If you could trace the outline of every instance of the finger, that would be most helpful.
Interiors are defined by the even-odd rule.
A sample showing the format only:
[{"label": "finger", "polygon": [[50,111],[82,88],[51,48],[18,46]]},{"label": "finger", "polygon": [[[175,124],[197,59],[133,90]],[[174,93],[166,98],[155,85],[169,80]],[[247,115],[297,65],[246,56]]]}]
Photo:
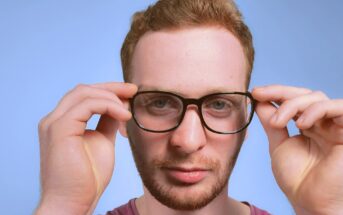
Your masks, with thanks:
[{"label": "finger", "polygon": [[[119,123],[110,117],[106,115],[102,115],[99,120],[96,130],[103,134],[112,142],[113,142],[115,138],[115,134],[118,129],[118,128],[120,125],[120,123]],[[123,100],[123,105],[125,109],[127,109],[129,108],[129,104],[127,100]]]},{"label": "finger", "polygon": [[131,117],[131,113],[121,105],[113,102],[112,100],[102,99],[96,99],[88,98],[84,100],[80,103],[81,104],[75,106],[65,114],[68,118],[82,122],[86,122],[90,119],[93,114],[101,114],[99,115],[107,114],[113,118],[114,119],[121,121],[126,121],[130,119]]},{"label": "finger", "polygon": [[269,143],[269,151],[271,155],[279,145],[285,140],[290,137],[289,136],[288,131],[286,127],[282,128],[278,128],[274,126],[270,123],[270,119],[276,111],[277,110],[272,104],[268,103],[258,103],[256,107],[256,112],[268,137]]},{"label": "finger", "polygon": [[279,85],[268,85],[270,86],[261,87],[257,87],[253,89],[252,94],[254,98],[258,101],[263,102],[275,102],[277,103],[285,101],[299,96],[311,93],[312,91],[308,89],[296,87]]},{"label": "finger", "polygon": [[[85,130],[87,121],[95,114],[106,115],[110,117],[115,121],[125,121],[129,120],[132,116],[130,112],[121,105],[115,103],[111,100],[101,99],[94,99],[88,98],[84,100],[79,104],[74,106],[63,115],[59,120],[64,122],[65,125],[73,125],[73,131],[69,131],[67,132],[73,135],[83,135]],[[108,135],[109,131],[107,129],[104,135]],[[112,125],[111,129],[115,129],[117,127]],[[111,134],[113,134],[117,131],[113,130]]]},{"label": "finger", "polygon": [[109,90],[104,90],[100,88],[90,87],[90,85],[87,85],[81,84],[77,86],[63,97],[53,112],[49,115],[49,119],[50,123],[54,121],[60,117],[72,107],[77,104],[81,103],[84,99],[89,98],[98,98],[112,100],[112,101],[122,105],[123,104],[121,100],[113,93],[108,91]]},{"label": "finger", "polygon": [[303,95],[302,95],[286,101],[282,103],[271,119],[271,123],[275,126],[280,128],[286,126],[290,120],[294,119],[296,120],[301,113],[308,107],[312,104],[317,102],[322,101],[328,100],[328,97],[323,93],[319,91],[318,91],[307,94]]},{"label": "finger", "polygon": [[296,123],[299,128],[303,129],[307,129],[311,127],[318,121],[324,119],[333,119],[333,121],[339,125],[343,125],[341,119],[342,121],[343,113],[343,99],[339,99],[335,100],[331,100],[319,102],[313,104],[308,107],[302,114],[299,118]]},{"label": "finger", "polygon": [[100,83],[89,85],[92,87],[94,87],[110,91],[113,93],[115,93],[118,97],[123,98],[129,98],[133,97],[133,95],[137,93],[138,88],[135,84],[129,83],[113,82],[110,82],[106,83]]},{"label": "finger", "polygon": [[116,131],[117,131],[119,126],[119,122],[107,115],[101,115],[98,124],[95,130],[101,133],[108,139],[112,142],[114,142],[115,138]]},{"label": "finger", "polygon": [[89,85],[79,84],[81,85],[76,86],[74,89],[67,93],[57,106],[55,110],[59,112],[64,112],[74,105],[79,103],[86,98],[100,98],[112,100],[120,104],[122,104],[121,100],[115,94],[108,91],[100,88],[92,87]]}]

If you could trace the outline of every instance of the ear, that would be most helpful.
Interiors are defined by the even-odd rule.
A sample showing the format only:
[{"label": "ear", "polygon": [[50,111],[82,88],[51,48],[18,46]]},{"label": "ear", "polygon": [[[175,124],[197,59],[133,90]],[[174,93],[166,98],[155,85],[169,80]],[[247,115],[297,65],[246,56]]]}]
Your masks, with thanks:
[{"label": "ear", "polygon": [[[245,128],[244,132],[244,136],[243,141],[245,142],[248,137],[249,133],[249,126],[246,128]],[[249,99],[247,99],[246,102],[246,107],[249,107],[247,106],[252,105],[252,101]],[[247,120],[249,118],[251,113],[248,113],[248,111],[246,112],[246,116]]]},{"label": "ear", "polygon": [[127,122],[119,122],[119,131],[122,136],[127,138],[128,137],[127,132],[127,127],[126,129]]}]

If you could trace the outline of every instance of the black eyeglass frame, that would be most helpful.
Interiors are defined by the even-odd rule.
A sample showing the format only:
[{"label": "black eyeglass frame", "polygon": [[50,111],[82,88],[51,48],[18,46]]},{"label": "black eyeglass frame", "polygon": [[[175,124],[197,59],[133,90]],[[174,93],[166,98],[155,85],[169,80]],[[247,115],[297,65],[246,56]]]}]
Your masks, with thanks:
[{"label": "black eyeglass frame", "polygon": [[[129,99],[130,107],[133,119],[138,126],[140,128],[146,131],[150,132],[159,133],[163,133],[171,131],[176,129],[182,122],[188,106],[189,105],[193,104],[197,106],[201,122],[207,129],[215,133],[222,134],[233,134],[238,133],[242,131],[248,127],[251,122],[252,121],[255,110],[256,105],[256,101],[252,96],[250,92],[225,92],[209,94],[197,99],[193,98],[184,98],[181,96],[174,93],[163,91],[138,91],[133,97]],[[209,97],[217,95],[222,95],[224,94],[239,95],[243,95],[248,97],[251,101],[251,112],[250,114],[248,123],[243,127],[235,131],[229,132],[221,132],[214,130],[208,126],[203,117],[202,110],[202,105],[203,101],[207,99]],[[149,93],[157,93],[171,95],[176,97],[179,98],[182,103],[182,107],[183,109],[181,114],[180,119],[177,125],[169,129],[158,131],[145,128],[144,126],[139,123],[135,116],[134,101],[136,97],[142,94],[146,94]]]}]

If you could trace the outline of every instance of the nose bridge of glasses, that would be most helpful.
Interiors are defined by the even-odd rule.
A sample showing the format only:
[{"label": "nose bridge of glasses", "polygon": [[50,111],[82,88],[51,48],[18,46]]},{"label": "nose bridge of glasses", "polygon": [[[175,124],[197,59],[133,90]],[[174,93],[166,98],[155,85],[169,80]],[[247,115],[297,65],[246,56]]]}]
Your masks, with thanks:
[{"label": "nose bridge of glasses", "polygon": [[194,106],[197,107],[197,110],[196,110],[199,116],[202,117],[200,116],[201,114],[201,99],[189,98],[183,98],[183,102],[184,108],[183,106],[184,112],[185,113],[186,113],[188,109],[189,106],[194,107]]},{"label": "nose bridge of glasses", "polygon": [[200,110],[201,104],[201,100],[199,99],[189,98],[185,99],[185,98],[183,99],[184,107],[186,110],[188,106],[191,105],[196,105]]},{"label": "nose bridge of glasses", "polygon": [[203,122],[203,120],[201,110],[202,101],[201,99],[189,98],[183,98],[183,115],[181,119],[180,118],[181,122],[180,123],[182,122],[188,110],[194,110],[197,114],[202,124]]},{"label": "nose bridge of glasses", "polygon": [[[200,99],[188,98],[182,98],[183,104],[183,114],[181,118],[180,119],[179,125],[181,125],[184,121],[185,117],[192,117],[187,119],[189,120],[189,119],[193,118],[192,121],[195,120],[195,115],[193,114],[196,114],[198,118],[196,121],[199,121],[196,123],[200,123],[203,127],[203,122],[201,110],[201,101]],[[191,113],[192,111],[194,113]],[[189,112],[190,110],[191,112]],[[190,114],[192,115],[189,115]]]}]

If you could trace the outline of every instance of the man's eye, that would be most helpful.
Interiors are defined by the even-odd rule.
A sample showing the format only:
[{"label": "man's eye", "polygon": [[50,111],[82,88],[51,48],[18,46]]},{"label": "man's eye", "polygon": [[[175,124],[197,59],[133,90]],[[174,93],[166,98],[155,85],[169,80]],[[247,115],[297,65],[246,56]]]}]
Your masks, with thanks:
[{"label": "man's eye", "polygon": [[215,100],[211,102],[207,105],[207,108],[209,108],[213,110],[219,111],[223,111],[227,110],[231,108],[231,106],[229,102],[224,100]]},{"label": "man's eye", "polygon": [[172,100],[174,99],[166,98],[155,98],[151,100],[146,104],[145,108],[148,113],[152,115],[159,115],[157,116],[174,114],[180,111],[180,106],[177,104],[178,103]]},{"label": "man's eye", "polygon": [[173,99],[168,97],[160,96],[162,97],[149,98],[151,99],[147,100],[145,105],[147,108],[158,109],[167,109],[176,108],[178,107],[177,102]]},{"label": "man's eye", "polygon": [[211,107],[215,109],[220,110],[226,107],[226,103],[222,101],[216,101],[212,103],[211,106]]},{"label": "man's eye", "polygon": [[156,108],[163,108],[168,104],[168,100],[164,99],[157,99],[153,101],[152,101],[150,105]]}]

